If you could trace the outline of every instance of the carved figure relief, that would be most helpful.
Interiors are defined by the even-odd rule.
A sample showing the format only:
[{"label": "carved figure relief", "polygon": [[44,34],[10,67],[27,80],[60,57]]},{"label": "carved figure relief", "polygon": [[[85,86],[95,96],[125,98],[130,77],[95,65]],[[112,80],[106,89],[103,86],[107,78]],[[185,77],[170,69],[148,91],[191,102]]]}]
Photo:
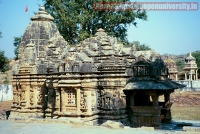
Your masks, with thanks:
[{"label": "carved figure relief", "polygon": [[38,91],[37,101],[38,99],[37,104],[41,104],[43,96],[42,97],[42,92],[38,87],[37,91]]},{"label": "carved figure relief", "polygon": [[100,109],[102,103],[101,98],[101,91],[98,90],[97,93],[97,109]]},{"label": "carved figure relief", "polygon": [[20,95],[22,96],[20,96],[21,100],[21,101],[25,101],[25,91],[22,91]]},{"label": "carved figure relief", "polygon": [[56,97],[55,104],[55,108],[59,108],[60,106],[60,95],[59,90],[56,90]]},{"label": "carved figure relief", "polygon": [[30,104],[33,105],[34,103],[34,92],[30,92]]},{"label": "carved figure relief", "polygon": [[87,110],[88,109],[87,102],[87,93],[83,91],[81,91],[81,95],[80,104],[81,110]]},{"label": "carved figure relief", "polygon": [[53,89],[49,89],[48,94],[48,106],[51,107],[52,107],[53,104],[54,106],[55,94],[55,90]]},{"label": "carved figure relief", "polygon": [[94,111],[96,103],[96,96],[95,91],[91,91],[91,96],[92,100],[91,98],[92,102],[92,106],[90,107],[92,107],[92,111]]},{"label": "carved figure relief", "polygon": [[107,109],[111,108],[111,104],[112,96],[113,98],[112,92],[103,90],[101,91],[102,93],[101,92],[102,96],[102,103],[101,107],[105,109]]}]

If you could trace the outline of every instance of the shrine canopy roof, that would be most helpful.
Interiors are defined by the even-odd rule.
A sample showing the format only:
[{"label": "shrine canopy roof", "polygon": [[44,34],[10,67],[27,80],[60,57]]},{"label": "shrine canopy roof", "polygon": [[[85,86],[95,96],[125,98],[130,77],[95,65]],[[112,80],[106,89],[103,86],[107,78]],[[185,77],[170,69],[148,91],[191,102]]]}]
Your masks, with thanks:
[{"label": "shrine canopy roof", "polygon": [[132,78],[126,86],[125,85],[125,90],[169,90],[181,88],[185,87],[185,85],[182,85],[170,80],[171,79],[161,80],[137,80],[133,78],[133,80]]},{"label": "shrine canopy roof", "polygon": [[141,56],[139,57],[137,62],[132,64],[131,67],[133,71],[132,78],[130,78],[126,85],[124,90],[165,90],[171,90],[185,87],[185,85],[179,84],[174,81],[173,81],[168,78],[169,72],[168,74],[168,69],[162,60],[159,55],[158,55],[155,61],[150,61],[143,59],[145,58]]}]

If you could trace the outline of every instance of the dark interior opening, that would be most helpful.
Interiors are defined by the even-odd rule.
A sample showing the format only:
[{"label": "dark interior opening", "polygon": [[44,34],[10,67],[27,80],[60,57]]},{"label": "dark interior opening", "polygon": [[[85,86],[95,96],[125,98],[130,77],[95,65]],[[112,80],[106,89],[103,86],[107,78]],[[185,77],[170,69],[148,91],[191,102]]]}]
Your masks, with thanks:
[{"label": "dark interior opening", "polygon": [[146,95],[145,92],[139,91],[141,92],[138,92],[135,94],[134,101],[135,106],[150,106],[150,99],[149,95]]}]

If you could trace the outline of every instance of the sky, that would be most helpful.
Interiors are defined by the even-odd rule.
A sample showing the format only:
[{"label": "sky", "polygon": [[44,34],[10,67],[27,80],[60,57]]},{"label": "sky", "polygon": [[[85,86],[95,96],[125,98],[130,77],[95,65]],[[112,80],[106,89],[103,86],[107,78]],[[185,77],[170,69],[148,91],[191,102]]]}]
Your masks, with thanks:
[{"label": "sky", "polygon": [[[129,42],[138,41],[143,44],[143,43],[147,45],[153,49],[158,53],[163,54],[184,54],[195,51],[200,50],[200,9],[195,11],[147,11],[148,19],[147,21],[140,20],[136,19],[137,27],[131,24],[128,28],[128,37]],[[15,58],[14,51],[14,44],[13,46],[14,37],[19,37],[23,35],[28,25],[31,21],[30,19],[34,14],[34,12],[38,12],[39,5],[43,5],[44,4],[42,0],[0,0],[0,30],[2,33],[3,38],[0,38],[0,50],[5,52],[5,56],[9,58]],[[198,0],[194,1],[195,0],[171,0],[171,2],[198,2]],[[141,0],[144,2],[170,2],[170,0],[160,1],[162,0]],[[28,12],[25,12],[26,6],[28,6]],[[137,2],[142,1],[139,0]]]}]

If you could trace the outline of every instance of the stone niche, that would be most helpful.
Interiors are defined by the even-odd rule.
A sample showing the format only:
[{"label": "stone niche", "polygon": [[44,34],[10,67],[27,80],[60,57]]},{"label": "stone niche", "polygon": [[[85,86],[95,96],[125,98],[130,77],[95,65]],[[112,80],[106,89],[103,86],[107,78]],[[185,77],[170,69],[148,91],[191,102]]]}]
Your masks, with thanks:
[{"label": "stone niche", "polygon": [[[14,88],[13,95],[14,95],[13,106],[12,104],[10,119],[23,118],[43,118],[58,119],[78,118],[85,122],[91,121],[94,124],[101,124],[109,120],[120,122],[126,125],[134,127],[142,126],[159,126],[162,112],[161,104],[158,101],[158,96],[164,94],[168,96],[165,103],[169,101],[169,94],[175,89],[182,86],[175,83],[166,78],[167,74],[167,69],[157,54],[153,51],[136,51],[135,46],[129,48],[125,48],[119,43],[115,37],[108,36],[104,29],[99,28],[94,36],[89,38],[72,47],[67,43],[61,35],[53,22],[53,18],[45,12],[44,7],[40,7],[40,11],[36,15],[31,18],[32,21],[27,28],[21,41],[19,52],[19,59],[13,68],[13,79],[12,83]],[[163,118],[171,120],[171,115],[167,117],[164,110]],[[159,87],[158,83],[161,83],[162,87]],[[152,101],[149,100],[151,95]]]}]

